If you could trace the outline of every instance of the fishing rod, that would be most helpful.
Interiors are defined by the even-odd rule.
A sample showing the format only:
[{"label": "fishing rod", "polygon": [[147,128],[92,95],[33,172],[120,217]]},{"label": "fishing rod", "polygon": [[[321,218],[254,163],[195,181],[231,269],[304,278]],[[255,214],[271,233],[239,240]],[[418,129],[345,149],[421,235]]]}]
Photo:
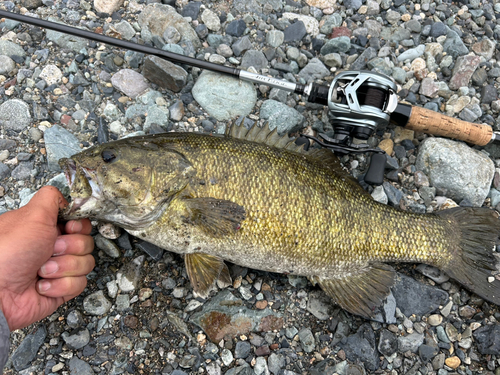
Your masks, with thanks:
[{"label": "fishing rod", "polygon": [[184,64],[227,75],[254,83],[262,84],[275,88],[302,95],[310,102],[327,106],[334,131],[333,139],[322,133],[315,135],[305,135],[297,141],[309,145],[307,138],[314,140],[319,144],[339,153],[373,152],[371,163],[365,178],[366,182],[377,185],[383,182],[386,157],[384,152],[379,149],[370,148],[367,143],[355,144],[354,139],[366,141],[378,127],[392,123],[412,130],[455,139],[481,146],[500,140],[500,133],[493,131],[491,127],[485,124],[475,124],[441,114],[431,110],[398,102],[397,87],[392,79],[382,74],[366,71],[345,71],[337,74],[329,86],[312,83],[304,85],[253,73],[242,69],[225,66],[140,44],[49,21],[0,10],[0,16],[24,23],[107,44],[112,46],[159,57],[177,64]]}]

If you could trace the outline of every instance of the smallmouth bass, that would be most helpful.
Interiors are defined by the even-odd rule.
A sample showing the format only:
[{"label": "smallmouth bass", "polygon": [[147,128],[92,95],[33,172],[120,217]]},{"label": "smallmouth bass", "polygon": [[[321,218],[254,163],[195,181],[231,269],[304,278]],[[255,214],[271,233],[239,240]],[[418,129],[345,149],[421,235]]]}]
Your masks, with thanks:
[{"label": "smallmouth bass", "polygon": [[456,208],[433,214],[416,214],[401,211],[374,201],[351,176],[342,169],[338,160],[331,151],[323,149],[305,151],[286,136],[281,137],[267,127],[247,129],[233,124],[224,137],[192,133],[171,133],[129,138],[93,147],[60,162],[70,185],[72,201],[63,214],[64,219],[89,217],[121,226],[131,234],[170,251],[184,255],[188,275],[196,294],[206,297],[215,281],[232,282],[225,261],[260,270],[301,275],[318,284],[336,303],[349,312],[369,318],[385,298],[394,282],[395,272],[386,262],[417,262],[433,265],[443,270],[466,287],[492,303],[500,304],[500,282],[491,273],[496,270],[493,249],[500,230],[500,221],[495,211],[485,208]]}]

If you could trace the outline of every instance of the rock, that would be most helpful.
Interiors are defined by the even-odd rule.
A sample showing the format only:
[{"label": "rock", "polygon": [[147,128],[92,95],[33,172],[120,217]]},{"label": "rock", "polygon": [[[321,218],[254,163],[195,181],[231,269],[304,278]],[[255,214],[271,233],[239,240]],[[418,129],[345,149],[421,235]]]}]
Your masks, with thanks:
[{"label": "rock", "polygon": [[439,314],[433,314],[429,316],[428,320],[428,324],[432,326],[437,326],[441,324],[443,320],[443,317]]},{"label": "rock", "polygon": [[410,49],[402,53],[397,57],[398,61],[403,61],[408,60],[412,61],[417,58],[423,55],[425,50],[425,45],[419,45],[418,47]]},{"label": "rock", "polygon": [[466,47],[461,38],[456,32],[452,30],[448,30],[446,39],[443,45],[444,50],[447,54],[456,59],[459,56],[468,54],[469,52],[468,48]]},{"label": "rock", "polygon": [[[55,43],[63,49],[67,49],[79,53],[82,49],[86,48],[88,44],[88,40],[78,37],[51,30],[46,30],[46,38]],[[49,17],[48,20],[57,23],[61,23],[61,21],[54,17]]]},{"label": "rock", "polygon": [[168,27],[173,27],[181,34],[181,42],[191,42],[194,48],[198,48],[201,47],[201,43],[195,31],[190,24],[182,15],[178,14],[174,7],[167,5],[156,3],[147,5],[137,18],[140,26],[150,31],[153,36],[162,36]]},{"label": "rock", "polygon": [[268,66],[268,61],[265,56],[261,51],[255,50],[249,50],[245,52],[245,53],[242,59],[241,66],[242,69],[246,69],[250,67],[254,67],[258,71],[260,71]]},{"label": "rock", "polygon": [[487,38],[483,38],[482,40],[476,43],[472,46],[472,50],[478,55],[484,57],[486,61],[489,61],[493,57],[495,50],[495,46],[496,48],[495,42],[494,42]]},{"label": "rock", "polygon": [[285,35],[283,31],[277,30],[270,30],[266,35],[266,42],[271,46],[276,48],[281,46],[283,44]]},{"label": "rock", "polygon": [[123,5],[124,1],[125,0],[94,0],[94,8],[95,8],[97,12],[109,14],[110,15],[119,9]]},{"label": "rock", "polygon": [[147,115],[146,116],[146,120],[142,129],[146,132],[150,131],[150,128],[154,125],[158,125],[163,132],[167,130],[169,122],[169,111],[167,107],[161,106],[153,105],[148,107]]},{"label": "rock", "polygon": [[130,308],[130,296],[127,294],[121,294],[116,297],[116,310],[122,312]]},{"label": "rock", "polygon": [[253,84],[249,82],[244,82],[232,77],[225,76],[205,70],[198,79],[192,90],[193,96],[203,109],[219,121],[224,121],[236,118],[240,116],[247,116],[253,109],[257,100],[257,95],[256,90]]},{"label": "rock", "polygon": [[449,280],[449,276],[440,270],[438,268],[423,264],[421,264],[417,266],[417,270],[434,281],[435,282],[439,284],[441,284]]},{"label": "rock", "polygon": [[57,66],[53,65],[48,65],[44,67],[39,76],[39,78],[44,79],[48,86],[49,85],[58,84],[61,80],[63,75],[61,71]]},{"label": "rock", "polygon": [[7,40],[0,40],[0,55],[3,55],[11,57],[14,56],[24,57],[27,55],[26,54],[23,48],[19,45]]},{"label": "rock", "polygon": [[197,20],[202,3],[199,1],[190,1],[190,2],[186,4],[182,10],[182,13],[181,13],[183,17],[189,17],[193,20]]},{"label": "rock", "polygon": [[400,353],[404,353],[408,351],[415,353],[417,352],[419,347],[423,344],[424,340],[424,334],[419,334],[421,333],[414,332],[414,333],[404,336],[399,336],[397,340],[398,340],[398,350]]},{"label": "rock", "polygon": [[103,290],[98,291],[93,293],[85,297],[83,303],[83,307],[86,313],[93,315],[103,315],[107,313],[111,308],[111,303],[105,298]]},{"label": "rock", "polygon": [[70,359],[69,364],[71,375],[94,375],[94,372],[89,364],[75,356]]},{"label": "rock", "polygon": [[123,69],[116,73],[112,76],[111,81],[113,87],[128,96],[135,99],[138,95],[142,94],[145,90],[149,88],[149,84],[145,81],[144,76],[131,69]]},{"label": "rock", "polygon": [[153,260],[157,261],[161,260],[163,255],[164,251],[163,249],[151,243],[145,241],[139,240],[136,244],[137,247],[151,257]]},{"label": "rock", "polygon": [[460,358],[456,356],[451,357],[447,358],[446,357],[445,363],[447,366],[453,369],[457,369],[460,366],[461,362]]},{"label": "rock", "polygon": [[82,348],[88,344],[90,340],[90,334],[88,328],[78,328],[69,333],[64,331],[61,336],[65,342],[68,347],[73,350],[77,350]]},{"label": "rock", "polygon": [[323,57],[324,64],[330,67],[334,67],[337,68],[342,66],[342,59],[339,53],[329,53]]},{"label": "rock", "polygon": [[5,129],[12,130],[19,132],[25,129],[30,125],[32,120],[29,110],[29,106],[23,101],[19,99],[11,99],[6,101],[0,105],[0,123]]},{"label": "rock", "polygon": [[334,0],[307,0],[306,3],[311,6],[314,7],[321,9],[329,8],[334,6],[336,3],[336,1]]},{"label": "rock", "polygon": [[31,176],[31,172],[33,168],[33,162],[20,162],[18,166],[11,172],[11,175],[14,179],[19,180],[27,180]]},{"label": "rock", "polygon": [[139,282],[142,265],[144,261],[145,256],[139,256],[132,261],[124,265],[117,274],[117,282],[120,289],[124,292],[128,292],[132,291],[136,289]]},{"label": "rock", "polygon": [[201,17],[202,20],[209,30],[217,32],[221,27],[221,23],[219,18],[216,13],[209,9],[205,9],[202,14]]},{"label": "rock", "polygon": [[233,43],[231,47],[235,56],[240,56],[248,50],[252,49],[253,47],[248,36],[246,36]]},{"label": "rock", "polygon": [[66,322],[70,328],[74,329],[79,327],[83,325],[84,321],[81,313],[77,310],[73,310],[67,315],[66,320]]},{"label": "rock", "polygon": [[418,352],[420,357],[424,363],[428,362],[438,353],[439,349],[436,347],[424,344],[418,348]]},{"label": "rock", "polygon": [[226,28],[226,34],[228,34],[237,37],[241,37],[246,29],[247,27],[245,21],[241,19],[237,20],[235,20],[230,22],[228,26]]},{"label": "rock", "polygon": [[10,176],[11,175],[11,171],[9,167],[3,163],[0,163],[0,180],[2,180]]},{"label": "rock", "polygon": [[11,71],[15,69],[16,66],[14,61],[8,56],[2,55],[0,55],[0,75],[8,75]]},{"label": "rock", "polygon": [[131,24],[124,20],[114,25],[114,28],[119,32],[123,39],[128,40],[130,40],[135,36],[136,32],[132,25]]},{"label": "rock", "polygon": [[351,66],[350,69],[355,70],[362,70],[366,68],[367,62],[371,60],[376,57],[377,57],[377,50],[371,47],[369,47],[365,50],[361,54]]},{"label": "rock", "polygon": [[236,343],[235,350],[235,357],[238,358],[243,358],[243,359],[248,357],[251,351],[251,346],[249,342],[245,341],[239,341]]},{"label": "rock", "polygon": [[112,258],[116,258],[120,257],[121,253],[120,250],[116,244],[112,241],[104,237],[100,234],[98,234],[94,237],[95,243],[95,244],[99,249],[103,250],[106,254]]},{"label": "rock", "polygon": [[344,53],[348,52],[351,47],[350,38],[346,36],[342,36],[340,37],[334,38],[327,41],[323,46],[320,51],[321,55],[325,55],[333,53]]},{"label": "rock", "polygon": [[[280,314],[274,312],[268,308],[261,310],[251,310],[243,305],[235,304],[228,304],[227,301],[241,301],[233,295],[228,289],[221,291],[207,301],[202,307],[202,311],[194,314],[190,317],[190,321],[202,328],[212,342],[217,343],[227,335],[230,337],[235,337],[255,331],[260,331],[265,332],[282,329],[283,324],[283,319]],[[223,305],[221,301],[226,301]],[[239,358],[237,353],[235,357]]]},{"label": "rock", "polygon": [[58,162],[60,158],[68,158],[81,151],[80,147],[80,143],[75,136],[65,129],[57,125],[55,125],[44,132],[45,147],[46,149],[49,169],[53,171],[59,171],[60,169]]},{"label": "rock", "polygon": [[309,83],[314,81],[319,80],[329,75],[330,72],[318,58],[314,58],[309,61],[309,63],[300,71],[299,76],[303,78]]},{"label": "rock", "polygon": [[417,170],[421,170],[427,175],[432,186],[446,191],[447,197],[451,198],[458,202],[464,199],[470,201],[473,205],[478,207],[482,205],[489,192],[489,188],[495,172],[494,165],[491,159],[484,154],[467,146],[466,144],[442,138],[429,138],[424,141],[420,147],[415,166]]},{"label": "rock", "polygon": [[47,331],[45,325],[40,324],[35,332],[27,335],[11,356],[11,360],[14,367],[17,371],[25,370],[29,365],[35,358],[39,349],[44,342],[47,335]]},{"label": "rock", "polygon": [[439,36],[446,35],[447,33],[447,29],[444,23],[440,22],[436,22],[432,24],[430,34],[433,38],[438,38]]},{"label": "rock", "polygon": [[450,80],[449,87],[452,90],[456,90],[464,86],[469,86],[469,82],[474,72],[479,65],[481,58],[477,56],[471,55],[457,57],[452,73],[452,76]]},{"label": "rock", "polygon": [[[386,181],[384,181],[382,186],[386,195],[387,195],[388,201],[392,205],[396,207],[398,207],[400,202],[403,197],[403,193],[398,189],[395,187],[390,183]],[[388,160],[390,160],[390,157],[388,157]],[[396,169],[398,168],[393,168]]]},{"label": "rock", "polygon": [[320,291],[314,291],[309,294],[308,302],[306,309],[317,318],[321,320],[327,320],[331,316],[333,307],[331,300],[326,294]]},{"label": "rock", "polygon": [[298,42],[302,40],[305,36],[307,33],[306,27],[302,21],[298,21],[285,28],[284,33],[284,42]]},{"label": "rock", "polygon": [[294,109],[283,103],[273,100],[267,100],[262,105],[260,109],[260,117],[268,121],[269,123],[269,128],[272,130],[276,128],[278,129],[278,135],[295,132],[302,128],[305,120],[304,116]]},{"label": "rock", "polygon": [[500,355],[500,324],[489,324],[491,325],[486,325],[477,329],[473,332],[473,336],[477,344],[477,347],[480,353],[484,355]]},{"label": "rock", "polygon": [[[285,12],[283,14],[283,18],[291,21],[294,20],[298,20],[298,22],[302,22],[305,27],[307,33],[314,37],[319,34],[319,23],[314,17],[293,13]],[[287,39],[287,29],[293,25],[293,24],[286,29],[285,30],[285,41],[291,41]]]},{"label": "rock", "polygon": [[386,357],[390,357],[397,351],[398,347],[398,342],[395,335],[387,329],[383,329],[380,333],[378,348],[379,352]]},{"label": "rock", "polygon": [[348,336],[346,340],[341,342],[341,346],[349,360],[353,362],[361,361],[369,371],[376,371],[379,367],[380,360],[378,351],[377,351],[374,331],[369,324],[363,324],[354,335]]},{"label": "rock", "polygon": [[434,311],[441,305],[444,305],[448,300],[448,294],[444,291],[438,288],[422,284],[411,278],[400,274],[398,274],[398,280],[394,286],[391,289],[398,307],[404,315],[409,316],[413,314],[420,315],[422,316]]},{"label": "rock", "polygon": [[298,332],[298,336],[302,347],[305,352],[310,353],[315,349],[315,340],[311,330],[309,328],[305,328]]},{"label": "rock", "polygon": [[385,193],[383,186],[376,186],[373,191],[371,195],[375,201],[376,201],[383,204],[387,204],[388,202],[388,198],[386,194]]}]

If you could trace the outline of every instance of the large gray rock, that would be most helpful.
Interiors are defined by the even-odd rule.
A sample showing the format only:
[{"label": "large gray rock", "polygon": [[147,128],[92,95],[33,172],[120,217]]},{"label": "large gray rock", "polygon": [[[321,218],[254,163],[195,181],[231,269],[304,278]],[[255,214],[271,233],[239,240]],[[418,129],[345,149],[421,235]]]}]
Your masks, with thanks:
[{"label": "large gray rock", "polygon": [[53,171],[59,171],[60,169],[58,162],[60,158],[68,158],[81,151],[80,147],[80,143],[75,136],[65,129],[55,124],[54,126],[46,130],[44,134],[44,137],[46,149],[49,169]]},{"label": "large gray rock", "polygon": [[25,57],[26,53],[22,47],[10,41],[6,40],[0,40],[0,55],[11,56],[20,56]]},{"label": "large gray rock", "polygon": [[153,36],[162,36],[168,27],[173,27],[181,34],[181,41],[190,41],[195,48],[201,47],[201,43],[195,31],[191,26],[189,22],[184,19],[172,6],[155,3],[147,6],[140,14],[138,18],[138,22],[142,28],[147,28]]},{"label": "large gray rock", "polygon": [[422,144],[419,151],[416,162],[416,169],[424,172],[429,178],[431,185],[443,191],[447,197],[451,198],[458,202],[466,198],[469,201],[475,206],[481,206],[489,192],[490,185],[494,175],[495,169],[493,161],[485,154],[471,148],[462,142],[458,142],[442,138],[428,138]]},{"label": "large gray rock", "polygon": [[0,55],[0,74],[3,75],[8,74],[13,70],[15,69],[16,65],[14,61],[8,56],[4,55]]},{"label": "large gray rock", "polygon": [[206,111],[217,120],[222,121],[233,119],[242,116],[246,116],[252,111],[257,99],[256,89],[252,83],[241,81],[237,79],[208,71],[204,71],[198,79],[192,90],[193,97],[202,107]]},{"label": "large gray rock", "polygon": [[3,103],[0,107],[0,125],[3,125],[5,129],[13,130],[18,132],[24,130],[31,122],[31,117],[28,104],[23,101],[19,99],[11,99]]},{"label": "large gray rock", "polygon": [[330,72],[320,60],[316,58],[314,58],[300,71],[299,76],[305,79],[308,83],[316,80],[321,79],[330,74]]},{"label": "large gray rock", "polygon": [[283,103],[273,100],[267,100],[262,104],[260,111],[260,117],[263,119],[268,120],[270,130],[277,128],[279,134],[284,134],[294,132],[302,128],[305,120],[304,116],[294,109]]}]

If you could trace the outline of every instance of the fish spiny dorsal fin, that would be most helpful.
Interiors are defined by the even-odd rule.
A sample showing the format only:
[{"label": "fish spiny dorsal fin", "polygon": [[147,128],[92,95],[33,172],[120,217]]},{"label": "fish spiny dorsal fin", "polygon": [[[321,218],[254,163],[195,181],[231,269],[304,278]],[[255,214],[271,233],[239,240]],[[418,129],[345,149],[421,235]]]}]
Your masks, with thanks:
[{"label": "fish spiny dorsal fin", "polygon": [[258,136],[263,130],[263,128],[259,128],[258,126],[254,125],[253,125],[249,131],[247,133],[245,137],[246,140],[255,142],[255,140]]},{"label": "fish spiny dorsal fin", "polygon": [[295,142],[295,139],[293,139],[284,147],[286,150],[291,151],[297,153],[303,154],[307,154],[307,151],[304,150],[304,144],[297,145]]}]

